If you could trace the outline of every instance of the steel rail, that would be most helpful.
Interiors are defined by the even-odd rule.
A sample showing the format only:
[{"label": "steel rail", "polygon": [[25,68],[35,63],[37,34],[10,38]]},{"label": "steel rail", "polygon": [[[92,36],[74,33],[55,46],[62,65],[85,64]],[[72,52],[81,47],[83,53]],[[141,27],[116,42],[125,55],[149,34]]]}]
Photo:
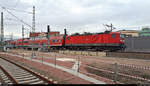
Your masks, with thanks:
[{"label": "steel rail", "polygon": [[[47,78],[44,77],[35,72],[34,72],[31,70],[16,63],[14,63],[14,62],[2,57],[0,57],[1,58],[19,67],[22,69],[27,71],[32,74],[36,76],[45,82],[49,84],[55,84],[55,83]],[[7,73],[11,76],[7,71],[5,72]],[[15,79],[12,77],[11,77],[11,78]],[[13,81],[16,82],[16,81],[17,80]],[[18,84],[18,83],[19,82],[15,83]]]},{"label": "steel rail", "polygon": [[14,84],[18,84],[19,83],[15,80],[16,79],[12,77],[11,74],[9,74],[1,65],[0,68],[5,74],[9,79],[11,79]]}]

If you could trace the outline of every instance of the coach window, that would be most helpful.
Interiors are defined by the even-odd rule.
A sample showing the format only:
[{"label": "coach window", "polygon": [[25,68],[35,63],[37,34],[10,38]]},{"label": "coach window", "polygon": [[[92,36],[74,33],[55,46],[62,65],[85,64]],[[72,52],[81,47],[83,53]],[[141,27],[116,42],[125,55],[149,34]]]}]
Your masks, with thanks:
[{"label": "coach window", "polygon": [[55,40],[55,43],[57,43],[57,40]]},{"label": "coach window", "polygon": [[115,38],[116,35],[114,34],[112,34],[112,38]]},{"label": "coach window", "polygon": [[55,43],[55,40],[52,40],[52,43]]},{"label": "coach window", "polygon": [[59,40],[59,43],[61,43],[61,40]]}]

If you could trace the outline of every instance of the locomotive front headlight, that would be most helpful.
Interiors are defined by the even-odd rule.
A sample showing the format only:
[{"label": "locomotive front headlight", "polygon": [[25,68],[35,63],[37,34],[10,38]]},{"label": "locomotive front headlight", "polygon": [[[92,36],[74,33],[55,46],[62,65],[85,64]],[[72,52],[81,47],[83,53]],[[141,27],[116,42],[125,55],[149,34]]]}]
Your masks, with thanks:
[{"label": "locomotive front headlight", "polygon": [[121,42],[125,42],[125,40],[120,40]]}]

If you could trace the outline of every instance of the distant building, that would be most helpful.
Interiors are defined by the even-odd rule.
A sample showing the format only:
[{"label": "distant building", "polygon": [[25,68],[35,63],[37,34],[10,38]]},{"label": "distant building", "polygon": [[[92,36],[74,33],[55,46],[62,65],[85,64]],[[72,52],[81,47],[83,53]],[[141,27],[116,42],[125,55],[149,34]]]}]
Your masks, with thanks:
[{"label": "distant building", "polygon": [[150,36],[150,27],[143,27],[141,31],[139,32],[139,36]]},{"label": "distant building", "polygon": [[120,30],[116,32],[121,32],[119,33],[123,34],[127,36],[138,37],[139,35],[139,31],[137,30]]},{"label": "distant building", "polygon": [[[30,33],[29,37],[31,38],[32,37],[46,37],[47,35],[47,33],[45,32],[36,32],[34,33]],[[60,35],[60,32],[50,32],[49,35],[52,36],[56,36]]]}]

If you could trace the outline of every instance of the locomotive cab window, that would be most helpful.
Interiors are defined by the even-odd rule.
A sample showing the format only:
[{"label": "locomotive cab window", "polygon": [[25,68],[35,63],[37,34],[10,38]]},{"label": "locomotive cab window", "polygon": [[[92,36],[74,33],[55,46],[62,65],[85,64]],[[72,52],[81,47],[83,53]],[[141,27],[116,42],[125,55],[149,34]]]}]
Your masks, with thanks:
[{"label": "locomotive cab window", "polygon": [[24,43],[28,43],[28,41],[24,41]]},{"label": "locomotive cab window", "polygon": [[120,38],[125,38],[125,35],[124,34],[120,34]]},{"label": "locomotive cab window", "polygon": [[67,40],[69,40],[69,37],[67,37]]},{"label": "locomotive cab window", "polygon": [[114,34],[112,34],[112,38],[115,38],[117,36]]}]

